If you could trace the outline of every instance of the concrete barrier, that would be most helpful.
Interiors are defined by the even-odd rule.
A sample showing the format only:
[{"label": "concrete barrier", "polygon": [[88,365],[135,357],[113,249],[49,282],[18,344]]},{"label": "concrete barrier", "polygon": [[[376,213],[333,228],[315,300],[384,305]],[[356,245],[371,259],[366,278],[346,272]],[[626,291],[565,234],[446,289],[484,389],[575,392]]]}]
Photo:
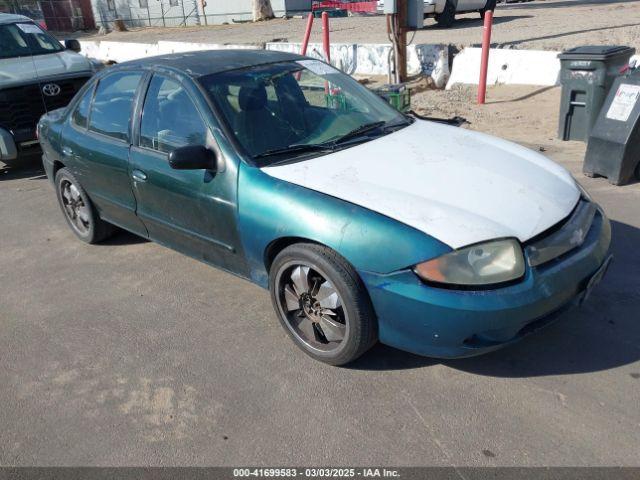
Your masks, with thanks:
[{"label": "concrete barrier", "polygon": [[[385,76],[389,74],[389,56],[391,49],[390,44],[360,44],[332,43],[330,49],[331,63],[338,68],[351,75],[366,75]],[[449,68],[448,45],[439,45],[422,44],[408,46],[407,65],[408,74],[412,76],[420,74],[431,77],[438,88],[444,88],[449,77]],[[266,44],[265,49],[297,53],[301,51],[301,43],[273,42]],[[322,43],[309,43],[306,55],[316,58],[323,58]]]},{"label": "concrete barrier", "polygon": [[[487,84],[513,84],[550,86],[557,85],[559,81],[560,62],[556,56],[561,52],[549,51],[502,49],[490,49]],[[465,48],[454,58],[452,72],[446,87],[448,90],[455,84],[478,84],[480,71],[481,48]]]},{"label": "concrete barrier", "polygon": [[[557,56],[559,52],[509,49],[491,49],[489,60],[487,84],[515,84],[548,86],[558,84],[560,65]],[[445,45],[418,44],[409,46],[407,59],[409,76],[423,75],[431,77],[436,88],[449,88],[456,84],[478,84],[481,48],[466,48],[454,58],[452,72],[449,68],[449,47]],[[121,62],[155,55],[202,50],[237,49],[265,49],[297,53],[301,51],[301,43],[273,42],[263,44],[222,44],[164,41],[155,44],[103,41],[81,41],[83,55],[104,61]],[[331,63],[349,75],[374,76],[387,76],[389,68],[389,55],[391,47],[387,44],[361,44],[335,43],[331,45]],[[318,43],[310,43],[306,54],[311,57],[322,58],[322,45]]]},{"label": "concrete barrier", "polygon": [[234,49],[263,49],[265,45],[261,44],[256,45],[250,44],[243,44],[239,45],[229,44],[194,43],[190,42],[163,41],[158,41],[158,48],[159,54],[164,54],[177,53],[191,51],[213,50]]},{"label": "concrete barrier", "polygon": [[[126,42],[96,41],[81,41],[83,55],[103,61],[119,62],[156,55],[203,50],[238,49],[265,49],[297,53],[301,51],[301,43],[276,42],[263,44],[243,44],[237,45],[166,41],[160,41],[156,44],[145,44]],[[384,76],[388,75],[390,45],[382,44],[355,44],[333,43],[331,47],[332,64],[349,75],[377,75]],[[411,45],[408,50],[408,71],[410,75],[422,74],[432,77],[436,86],[442,89],[446,84],[449,74],[448,46],[443,45]],[[321,44],[310,44],[307,53],[308,57],[323,58]]]}]

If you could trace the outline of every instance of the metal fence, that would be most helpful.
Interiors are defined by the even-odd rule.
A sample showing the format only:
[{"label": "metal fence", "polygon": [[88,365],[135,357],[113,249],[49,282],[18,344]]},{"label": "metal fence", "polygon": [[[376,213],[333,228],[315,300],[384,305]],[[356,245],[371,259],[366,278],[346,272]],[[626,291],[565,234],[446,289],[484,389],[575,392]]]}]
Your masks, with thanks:
[{"label": "metal fence", "polygon": [[198,0],[94,0],[94,14],[97,27],[103,26],[111,28],[116,19],[121,19],[126,27],[175,27],[201,24],[201,16],[198,9]]}]

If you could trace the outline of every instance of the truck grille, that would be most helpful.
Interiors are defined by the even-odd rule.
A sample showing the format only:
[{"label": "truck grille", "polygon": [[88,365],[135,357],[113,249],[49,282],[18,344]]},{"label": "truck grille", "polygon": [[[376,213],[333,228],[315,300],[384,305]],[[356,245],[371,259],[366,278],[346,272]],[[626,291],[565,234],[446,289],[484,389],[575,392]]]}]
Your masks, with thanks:
[{"label": "truck grille", "polygon": [[[66,106],[75,94],[90,77],[84,76],[68,79],[44,81],[37,83],[6,89],[0,91],[0,126],[10,131],[16,136],[18,141],[27,140],[27,136],[35,137],[35,128],[40,117],[46,112]],[[42,86],[48,83],[54,83],[60,87],[60,94],[53,96],[46,96],[42,94]]]}]

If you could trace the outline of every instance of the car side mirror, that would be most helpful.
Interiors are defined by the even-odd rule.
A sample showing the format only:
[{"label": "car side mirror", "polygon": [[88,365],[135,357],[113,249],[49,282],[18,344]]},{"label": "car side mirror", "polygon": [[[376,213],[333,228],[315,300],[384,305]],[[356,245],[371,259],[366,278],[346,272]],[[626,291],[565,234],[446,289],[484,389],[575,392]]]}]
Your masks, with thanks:
[{"label": "car side mirror", "polygon": [[215,152],[202,145],[190,145],[175,149],[170,153],[168,158],[171,168],[179,170],[191,170],[204,169],[212,171],[217,171],[217,161]]},{"label": "car side mirror", "polygon": [[81,50],[81,46],[80,42],[76,39],[66,39],[64,42],[65,48],[68,50],[75,51],[73,52],[79,53]]}]

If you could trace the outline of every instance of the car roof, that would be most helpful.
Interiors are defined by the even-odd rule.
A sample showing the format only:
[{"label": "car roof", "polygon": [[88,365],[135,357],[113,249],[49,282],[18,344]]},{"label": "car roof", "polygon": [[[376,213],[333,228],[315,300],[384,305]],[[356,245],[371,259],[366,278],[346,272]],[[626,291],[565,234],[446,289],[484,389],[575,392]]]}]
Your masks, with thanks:
[{"label": "car roof", "polygon": [[180,70],[193,77],[198,77],[211,74],[254,66],[285,61],[293,61],[306,58],[296,54],[284,52],[254,49],[224,49],[222,50],[209,50],[177,53],[139,59],[118,64],[123,67],[137,66],[150,68],[160,66]]},{"label": "car roof", "polygon": [[25,16],[13,14],[0,13],[0,24],[7,24],[19,22],[31,22],[33,21],[29,18]]}]

